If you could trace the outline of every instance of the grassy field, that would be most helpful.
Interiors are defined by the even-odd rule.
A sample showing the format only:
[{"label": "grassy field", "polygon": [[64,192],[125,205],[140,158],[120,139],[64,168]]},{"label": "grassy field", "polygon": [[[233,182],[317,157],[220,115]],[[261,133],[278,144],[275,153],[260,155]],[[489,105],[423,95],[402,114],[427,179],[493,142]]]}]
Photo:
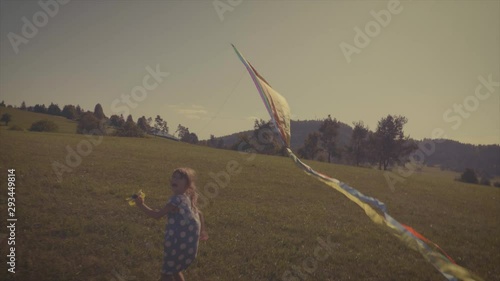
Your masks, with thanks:
[{"label": "grassy field", "polygon": [[[241,173],[231,176],[229,185],[219,191],[204,209],[210,240],[201,243],[197,260],[185,273],[187,280],[281,280],[285,271],[303,267],[303,262],[314,257],[319,238],[332,241],[332,251],[326,260],[317,262],[316,268],[306,275],[306,280],[445,280],[438,272],[417,253],[407,248],[394,237],[372,223],[360,209],[346,198],[302,172],[288,158],[257,155],[254,160],[247,154],[190,145],[157,138],[142,139],[106,137],[98,145],[92,145],[90,154],[81,157],[81,164],[62,174],[62,181],[58,182],[52,166],[54,162],[66,163],[67,147],[76,151],[88,137],[75,134],[22,132],[1,130],[0,135],[0,157],[1,177],[0,212],[6,220],[6,169],[16,168],[16,212],[18,220],[16,227],[16,274],[0,275],[1,280],[158,280],[162,258],[162,243],[165,219],[157,220],[149,219],[135,207],[129,207],[124,199],[141,188],[147,194],[146,203],[153,207],[162,207],[171,194],[168,184],[171,171],[178,166],[189,166],[198,171],[198,185],[202,192],[205,185],[214,181],[209,174],[224,171],[228,162],[235,161],[241,166]],[[437,172],[415,174],[396,186],[395,192],[390,190],[381,171],[315,162],[307,162],[317,170],[337,178],[386,203],[390,214],[402,223],[410,225],[446,250],[458,263],[488,280],[500,280],[500,189],[457,182]],[[6,241],[0,247],[4,262],[6,258]]]},{"label": "grassy field", "polygon": [[16,125],[19,126],[25,130],[29,130],[32,124],[32,123],[45,119],[52,121],[58,126],[58,132],[63,133],[76,133],[76,122],[68,119],[64,117],[45,114],[26,111],[22,111],[18,109],[4,107],[0,107],[0,116],[6,113],[10,114],[12,117],[12,121],[8,123],[8,127],[6,127],[4,122],[1,122],[0,130],[5,130],[12,126]]}]

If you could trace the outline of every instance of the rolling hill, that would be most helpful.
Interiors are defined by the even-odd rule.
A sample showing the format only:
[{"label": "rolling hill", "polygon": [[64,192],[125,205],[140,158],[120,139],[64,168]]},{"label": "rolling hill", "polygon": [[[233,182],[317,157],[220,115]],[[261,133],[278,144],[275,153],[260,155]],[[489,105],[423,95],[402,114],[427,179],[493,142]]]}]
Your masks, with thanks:
[{"label": "rolling hill", "polygon": [[[320,128],[322,121],[318,120],[291,120],[290,125],[291,127],[292,135],[290,144],[291,148],[295,150],[301,147],[309,134],[316,131]],[[352,133],[352,128],[348,125],[340,122],[339,136],[338,136],[340,144],[343,146],[348,144]],[[248,131],[244,131],[225,136],[219,137],[219,138],[223,139],[226,146],[230,146],[235,143],[239,141],[239,135],[242,134],[250,135],[253,131],[249,129]]]},{"label": "rolling hill", "polygon": [[[282,280],[285,271],[301,270],[309,280],[445,280],[442,276],[417,253],[407,248],[383,230],[374,225],[357,206],[341,195],[303,173],[287,158],[248,154],[193,145],[157,138],[131,138],[105,137],[100,141],[82,135],[7,131],[0,133],[0,167],[4,171],[0,180],[5,191],[6,169],[16,169],[16,244],[17,272],[14,280],[113,280],[118,275],[125,280],[158,280],[162,258],[162,243],[165,219],[157,220],[149,219],[136,208],[127,206],[126,198],[141,188],[146,194],[146,203],[153,208],[161,207],[171,194],[168,184],[171,171],[178,166],[190,166],[198,172],[197,186],[206,199],[202,203],[210,238],[207,242],[201,243],[197,260],[186,272],[187,280],[213,281],[218,280]],[[456,182],[447,173],[416,173],[390,191],[382,171],[308,161],[317,170],[342,180],[364,192],[385,202],[391,215],[403,223],[410,225],[446,250],[458,263],[488,280],[499,280],[500,238],[500,189]],[[308,273],[304,269],[315,255],[315,249],[320,245],[318,239],[330,241],[329,256]],[[228,169],[228,163],[239,168],[225,183],[221,174]],[[6,214],[6,191],[0,195],[0,212]],[[7,246],[3,239],[0,249],[4,254]],[[57,180],[56,171],[62,172],[61,181]],[[72,152],[79,153],[80,160]]]},{"label": "rolling hill", "polygon": [[[445,170],[449,170],[461,173],[467,168],[471,168],[477,171],[481,175],[488,177],[500,176],[500,145],[480,145],[466,144],[451,140],[443,139],[441,140],[434,140],[435,149],[432,154],[426,155],[424,164],[428,166],[435,166]],[[299,121],[291,120],[291,130],[292,134],[291,141],[291,148],[296,151],[301,147],[309,134],[318,130],[321,125],[322,121],[318,120],[307,120]],[[353,129],[348,125],[341,122],[338,137],[338,148],[344,148],[349,144]],[[224,144],[228,147],[239,141],[239,134],[252,134],[253,131],[244,131],[219,138],[224,139]],[[416,140],[417,145],[426,140]]]},{"label": "rolling hill", "polygon": [[[12,126],[16,125],[26,130],[30,130],[31,124],[37,121],[45,119],[52,121],[56,124],[59,128],[57,132],[62,133],[76,133],[77,123],[64,117],[32,112],[28,111],[24,111],[19,109],[3,107],[0,107],[0,116],[6,113],[12,115],[12,121],[7,125]],[[0,128],[2,130],[8,129],[2,121]]]}]

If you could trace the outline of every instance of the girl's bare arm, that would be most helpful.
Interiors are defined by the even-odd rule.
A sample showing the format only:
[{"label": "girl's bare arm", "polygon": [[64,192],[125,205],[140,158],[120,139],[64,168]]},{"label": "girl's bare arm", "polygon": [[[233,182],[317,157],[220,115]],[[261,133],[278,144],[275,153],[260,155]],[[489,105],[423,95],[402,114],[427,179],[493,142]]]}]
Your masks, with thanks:
[{"label": "girl's bare arm", "polygon": [[208,240],[208,235],[205,224],[204,218],[202,213],[200,211],[199,213],[200,222],[201,226],[200,233],[200,238],[198,238],[202,241],[204,241]]},{"label": "girl's bare arm", "polygon": [[136,205],[148,216],[155,219],[159,219],[166,215],[168,214],[166,213],[178,211],[177,207],[171,204],[166,204],[163,208],[159,210],[153,209],[146,205],[141,197],[136,198]]}]

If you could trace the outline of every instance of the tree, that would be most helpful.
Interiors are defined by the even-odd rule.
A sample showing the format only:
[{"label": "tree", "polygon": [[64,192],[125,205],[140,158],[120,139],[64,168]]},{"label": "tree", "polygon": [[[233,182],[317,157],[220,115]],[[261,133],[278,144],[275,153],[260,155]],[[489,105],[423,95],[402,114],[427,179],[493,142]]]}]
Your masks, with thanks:
[{"label": "tree", "polygon": [[47,109],[44,104],[36,104],[34,107],[34,112],[41,113],[47,113]]},{"label": "tree", "polygon": [[144,132],[147,133],[151,131],[151,127],[149,122],[151,121],[151,118],[147,119],[146,120],[145,116],[143,116],[139,118],[137,122],[137,126]]},{"label": "tree", "polygon": [[369,129],[366,127],[362,121],[357,122],[353,122],[354,128],[351,137],[350,144],[348,148],[349,153],[355,165],[358,166],[365,161],[367,156],[368,138]]},{"label": "tree", "polygon": [[61,110],[57,104],[51,103],[48,108],[47,110],[47,114],[54,115],[58,116],[61,115]]},{"label": "tree", "polygon": [[122,114],[121,116],[116,115],[112,115],[109,119],[111,126],[118,128],[122,127],[125,122],[125,121]]},{"label": "tree", "polygon": [[177,129],[176,132],[177,134],[178,132],[178,136],[181,141],[193,144],[197,144],[199,140],[197,135],[196,134],[189,131],[189,128],[185,127],[180,124],[179,124]]},{"label": "tree", "polygon": [[30,131],[44,132],[54,132],[58,130],[58,126],[52,121],[46,120],[39,120],[41,121],[34,122],[30,128]]},{"label": "tree", "polygon": [[26,110],[27,107],[26,106],[25,101],[23,101],[20,107],[21,110]]},{"label": "tree", "polygon": [[185,136],[186,138],[190,133],[188,128],[183,126],[180,124],[179,124],[177,129],[175,133],[179,136],[177,137],[182,140]]},{"label": "tree", "polygon": [[460,181],[464,182],[469,183],[477,184],[479,182],[476,173],[473,169],[467,168],[466,168],[464,172],[461,174]]},{"label": "tree", "polygon": [[78,117],[76,118],[79,118],[83,115],[84,111],[78,104],[75,109],[76,109],[77,115]]},{"label": "tree", "polygon": [[76,120],[78,116],[78,114],[75,106],[73,105],[65,105],[63,108],[61,115],[67,118],[68,119],[72,120]]},{"label": "tree", "polygon": [[0,103],[0,107],[5,107],[5,103],[3,99]]},{"label": "tree", "polygon": [[125,137],[142,137],[144,136],[144,132],[139,128],[133,120],[132,115],[128,115],[127,119],[123,125],[115,132],[115,135]]},{"label": "tree", "polygon": [[4,113],[6,114],[3,114],[0,120],[1,122],[5,122],[5,125],[8,126],[8,124],[12,119],[12,115],[8,113]]},{"label": "tree", "polygon": [[106,118],[106,116],[104,114],[102,106],[98,103],[95,106],[94,111],[94,115],[97,119],[101,120]]},{"label": "tree", "polygon": [[211,133],[210,138],[207,144],[208,144],[208,146],[212,147],[216,147],[217,145],[217,141],[216,137],[212,134]]},{"label": "tree", "polygon": [[217,144],[217,148],[224,148],[225,146],[225,144],[224,139],[220,138],[219,137]]},{"label": "tree", "polygon": [[103,135],[105,135],[105,129],[99,119],[96,118],[93,113],[90,112],[86,112],[81,116],[77,125],[77,133],[82,134]]},{"label": "tree", "polygon": [[206,141],[205,142],[204,144],[210,147],[219,148],[224,148],[224,140],[221,138],[216,138],[215,135],[211,134],[210,137],[210,139]]},{"label": "tree", "polygon": [[163,120],[160,116],[161,115],[157,115],[155,119],[155,122],[154,129],[156,133],[162,132],[160,133],[168,134],[169,130],[169,128],[166,121]]},{"label": "tree", "polygon": [[339,122],[335,119],[332,120],[331,116],[329,115],[323,122],[319,129],[320,134],[320,138],[322,142],[322,146],[328,154],[328,161],[330,164],[332,156],[341,156],[337,152],[336,138],[338,134],[338,130],[340,126]]},{"label": "tree", "polygon": [[[147,124],[149,125],[150,129],[149,133],[150,132],[154,131],[153,130],[153,128],[154,124],[152,127],[153,121],[152,117],[148,117],[147,120]],[[168,131],[168,126],[167,129]]]},{"label": "tree", "polygon": [[250,140],[250,144],[255,148],[258,153],[271,155],[275,155],[279,153],[280,149],[280,144],[276,138],[273,129],[271,121],[265,121],[261,119],[259,120],[256,119],[254,123],[254,129],[252,137]]},{"label": "tree", "polygon": [[317,155],[321,150],[319,146],[321,136],[319,132],[312,132],[314,133],[310,133],[304,142],[304,144],[298,151],[299,156],[306,159],[315,159]]},{"label": "tree", "polygon": [[199,140],[198,136],[195,133],[191,132],[188,136],[188,138],[184,138],[184,140],[181,140],[192,144],[198,144]]},{"label": "tree", "polygon": [[250,153],[255,151],[249,143],[249,135],[248,135],[244,133],[239,133],[237,136],[237,141],[230,146],[231,151],[232,150],[235,150],[241,152],[245,152]]},{"label": "tree", "polygon": [[416,144],[409,139],[409,137],[404,135],[403,127],[407,123],[408,119],[403,116],[395,116],[389,115],[386,117],[381,119],[378,123],[377,129],[370,140],[371,152],[373,154],[373,158],[377,161],[379,169],[387,170],[388,167],[396,163],[401,164],[406,163],[405,157],[407,156],[417,148]]}]

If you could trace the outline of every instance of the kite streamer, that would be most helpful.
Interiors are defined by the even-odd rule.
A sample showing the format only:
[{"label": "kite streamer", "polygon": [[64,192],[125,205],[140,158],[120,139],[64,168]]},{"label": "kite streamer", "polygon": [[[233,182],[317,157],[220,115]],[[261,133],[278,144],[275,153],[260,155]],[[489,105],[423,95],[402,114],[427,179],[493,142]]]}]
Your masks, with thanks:
[{"label": "kite streamer", "polygon": [[280,137],[280,141],[286,148],[288,155],[296,164],[300,168],[307,174],[321,181],[335,190],[341,193],[360,207],[373,222],[381,226],[397,237],[408,247],[418,252],[440,272],[447,280],[452,281],[462,280],[467,281],[482,281],[484,280],[466,269],[458,265],[437,245],[410,227],[400,223],[388,214],[386,205],[382,202],[375,198],[364,195],[354,188],[336,179],[329,177],[314,170],[309,166],[302,162],[292,151],[289,147],[291,134],[290,129],[290,110],[286,99],[273,89],[270,85],[241,54],[234,45],[232,45],[236,53],[241,61],[245,66],[253,81],[267,109],[272,121],[274,130]]}]

